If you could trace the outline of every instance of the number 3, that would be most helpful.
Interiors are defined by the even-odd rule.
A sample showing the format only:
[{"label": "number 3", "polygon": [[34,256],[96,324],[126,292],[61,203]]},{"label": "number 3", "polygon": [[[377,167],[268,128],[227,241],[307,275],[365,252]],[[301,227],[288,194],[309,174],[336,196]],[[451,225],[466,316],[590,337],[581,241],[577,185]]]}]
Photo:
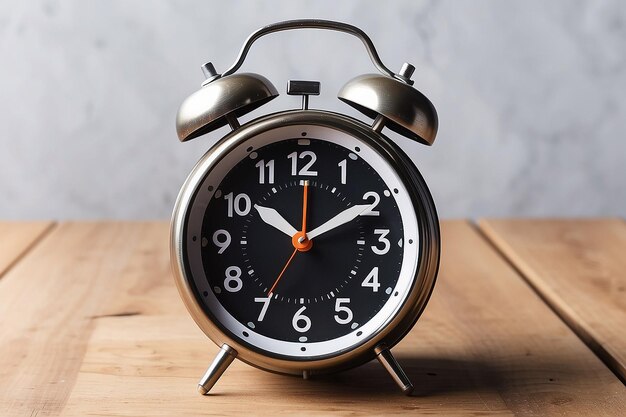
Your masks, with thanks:
[{"label": "number 3", "polygon": [[386,237],[389,233],[389,229],[375,229],[373,233],[379,235],[378,242],[382,243],[383,247],[379,249],[378,245],[372,245],[371,248],[374,253],[378,255],[383,255],[389,252],[390,246],[390,241]]}]

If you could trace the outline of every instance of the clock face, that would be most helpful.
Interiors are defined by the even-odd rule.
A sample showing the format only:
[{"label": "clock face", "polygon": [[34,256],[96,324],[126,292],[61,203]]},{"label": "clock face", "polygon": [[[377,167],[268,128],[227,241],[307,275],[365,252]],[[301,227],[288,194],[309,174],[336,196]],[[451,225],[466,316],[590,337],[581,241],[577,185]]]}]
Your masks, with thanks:
[{"label": "clock face", "polygon": [[183,241],[187,274],[200,305],[222,330],[251,348],[271,354],[302,358],[334,354],[362,343],[382,329],[396,314],[414,283],[420,243],[415,213],[406,189],[390,163],[363,140],[333,128],[316,126],[289,126],[268,131],[240,143],[209,164],[188,205]]}]

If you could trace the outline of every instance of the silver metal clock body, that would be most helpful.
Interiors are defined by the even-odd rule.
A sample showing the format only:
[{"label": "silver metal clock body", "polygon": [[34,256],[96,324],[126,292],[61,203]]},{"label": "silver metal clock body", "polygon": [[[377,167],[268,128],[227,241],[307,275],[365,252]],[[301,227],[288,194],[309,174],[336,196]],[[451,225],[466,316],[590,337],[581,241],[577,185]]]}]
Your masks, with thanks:
[{"label": "silver metal clock body", "polygon": [[[227,124],[233,129],[201,158],[182,187],[175,206],[171,229],[171,260],[178,290],[193,318],[206,335],[220,347],[219,353],[198,384],[199,392],[206,395],[235,357],[268,371],[308,377],[315,374],[340,371],[377,358],[405,393],[411,393],[412,384],[389,351],[412,327],[422,312],[433,289],[439,265],[440,241],[438,220],[430,193],[420,173],[403,151],[381,132],[385,127],[411,140],[432,146],[438,130],[438,115],[430,100],[414,87],[411,78],[415,68],[406,62],[397,74],[383,64],[370,38],[360,29],[347,23],[315,19],[299,19],[270,24],[252,33],[245,42],[235,62],[220,75],[210,61],[202,66],[205,78],[201,88],[182,102],[175,121],[178,137],[183,142],[202,136]],[[262,287],[263,297],[251,296],[255,303],[260,300],[265,303],[256,324],[248,321],[247,326],[234,316],[249,317],[249,305],[240,298],[218,298],[222,287],[210,285],[206,266],[222,265],[226,258],[214,258],[224,252],[202,252],[200,245],[209,239],[200,235],[188,236],[186,230],[202,231],[206,216],[208,226],[223,226],[222,220],[234,227],[234,204],[228,203],[226,220],[210,206],[219,198],[217,187],[223,184],[232,188],[244,185],[261,200],[266,200],[249,181],[251,170],[241,169],[243,160],[255,159],[251,150],[260,145],[259,154],[275,156],[279,149],[289,149],[298,133],[320,135],[304,144],[319,149],[328,168],[344,155],[362,164],[356,166],[356,184],[382,184],[393,187],[382,190],[385,200],[372,190],[363,194],[374,198],[374,205],[347,202],[337,215],[337,200],[325,200],[313,209],[314,224],[324,216],[333,215],[310,231],[306,228],[308,180],[300,179],[301,185],[292,179],[284,187],[302,185],[302,225],[299,231],[274,208],[255,203],[260,220],[287,234],[293,246],[293,253],[269,290]],[[289,325],[302,334],[295,322],[306,306],[299,308],[291,323],[280,320],[291,310],[277,309],[273,317],[283,324],[266,326],[262,318],[275,295],[273,291],[293,257],[300,251],[308,251],[319,234],[337,227],[337,217],[360,224],[356,217],[379,215],[372,211],[380,201],[382,206],[395,210],[386,229],[373,229],[389,255],[390,240],[381,240],[389,233],[402,233],[393,259],[394,273],[384,272],[393,284],[380,293],[389,297],[367,298],[364,293],[348,292],[353,298],[335,298],[335,312],[349,312],[350,319],[339,319],[338,315],[316,315],[320,323],[310,335],[311,339],[281,332]],[[355,36],[362,42],[378,74],[366,74],[352,79],[338,92],[338,98],[374,121],[370,124],[338,113],[308,109],[309,97],[320,93],[320,82],[292,80],[288,82],[287,95],[302,95],[302,109],[271,114],[240,125],[238,118],[278,97],[278,91],[268,79],[259,74],[238,72],[254,42],[267,34],[300,29],[330,30]],[[311,269],[332,277],[338,264],[343,264],[347,242],[365,245],[359,236],[353,241],[335,238],[315,241],[335,255],[332,261],[321,262],[315,257],[306,258],[291,275],[311,277]],[[252,295],[243,284],[241,267],[227,266],[222,277],[224,292]],[[297,170],[297,160],[308,154],[312,166],[315,152],[290,152],[286,157],[292,159],[291,176],[314,174]],[[352,321],[346,333],[343,326],[357,316],[339,304],[352,302],[371,309],[355,310],[355,314],[363,313],[359,322]],[[378,266],[359,284],[377,293]],[[322,288],[319,280],[314,287],[301,282],[289,288],[305,292]],[[291,209],[290,191],[276,197],[284,209]],[[229,202],[241,196],[250,212],[251,200],[247,194],[229,192]],[[341,184],[345,184],[348,160],[344,159],[337,164],[342,170]],[[263,185],[266,161],[259,159],[259,183]],[[274,253],[261,250],[257,258],[275,258]],[[224,237],[227,231],[221,227],[213,233],[213,244],[219,231]],[[371,254],[381,255],[380,248],[371,245]],[[361,191],[358,186],[343,191],[354,198],[350,191]],[[271,168],[286,160],[273,158]],[[368,260],[363,256],[361,267],[369,269]],[[255,229],[259,235],[266,235],[267,229]],[[356,276],[358,267],[354,265],[349,273]],[[276,146],[272,152],[264,150],[266,145]],[[227,287],[227,282],[236,282],[236,288]],[[357,233],[365,233],[359,224]],[[376,278],[368,281],[376,269]],[[300,294],[299,304],[306,303]],[[241,237],[240,245],[248,242]]]},{"label": "silver metal clock body", "polygon": [[[205,334],[220,347],[224,347],[221,355],[223,362],[217,361],[216,366],[223,366],[235,356],[249,364],[269,371],[303,376],[338,371],[357,366],[377,357],[382,362],[396,362],[384,354],[393,346],[411,329],[423,310],[433,289],[439,263],[440,248],[439,225],[434,205],[427,187],[417,169],[403,152],[385,136],[358,120],[332,112],[313,110],[292,110],[261,117],[242,126],[228,134],[207,152],[196,165],[180,191],[174,210],[171,229],[171,256],[174,275],[179,292],[192,317]],[[311,357],[301,356],[273,355],[235,337],[219,321],[207,314],[193,289],[193,283],[183,250],[184,231],[190,216],[190,204],[202,181],[219,162],[236,148],[263,133],[285,126],[298,126],[303,128],[321,126],[344,132],[359,139],[372,148],[394,169],[407,192],[417,219],[419,238],[419,250],[415,252],[417,266],[408,291],[391,316],[366,338],[349,348],[340,348],[328,354]]]}]

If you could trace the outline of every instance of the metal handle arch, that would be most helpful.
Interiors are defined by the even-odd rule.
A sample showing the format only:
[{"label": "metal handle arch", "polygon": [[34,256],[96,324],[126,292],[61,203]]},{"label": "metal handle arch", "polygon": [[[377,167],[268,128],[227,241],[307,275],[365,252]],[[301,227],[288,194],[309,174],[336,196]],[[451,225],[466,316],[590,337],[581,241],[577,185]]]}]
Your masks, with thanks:
[{"label": "metal handle arch", "polygon": [[270,24],[259,29],[249,36],[242,47],[235,63],[220,75],[223,77],[230,75],[236,72],[244,62],[247,55],[253,43],[260,38],[269,34],[282,31],[300,29],[322,29],[342,32],[350,34],[360,39],[365,47],[373,64],[382,74],[404,81],[404,79],[392,71],[383,64],[370,38],[360,29],[352,25],[345,23],[333,21],[317,19],[297,19]]}]

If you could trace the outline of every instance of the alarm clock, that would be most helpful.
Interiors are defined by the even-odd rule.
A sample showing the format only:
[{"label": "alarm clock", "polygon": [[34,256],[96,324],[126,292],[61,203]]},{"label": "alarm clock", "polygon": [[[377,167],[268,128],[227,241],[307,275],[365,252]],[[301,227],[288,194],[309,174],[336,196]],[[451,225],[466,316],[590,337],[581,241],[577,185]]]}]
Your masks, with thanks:
[{"label": "alarm clock", "polygon": [[[188,310],[199,327],[221,349],[197,386],[200,393],[207,394],[235,358],[265,371],[308,377],[345,370],[377,358],[407,395],[414,387],[390,351],[412,328],[425,307],[434,286],[440,259],[440,235],[437,215],[429,189],[412,161],[383,130],[431,146],[436,136],[438,120],[434,105],[412,85],[413,66],[405,63],[398,73],[391,72],[381,61],[369,37],[359,28],[340,22],[307,19],[282,22],[265,26],[249,36],[234,64],[220,75],[210,62],[202,66],[206,78],[199,90],[182,101],[175,123],[180,141],[188,141],[227,125],[232,130],[207,151],[190,173],[178,195],[171,224],[171,260],[177,288]],[[280,95],[272,83],[260,74],[238,72],[255,40],[274,32],[305,28],[333,30],[359,37],[379,73],[356,76],[337,93],[339,99],[363,113],[365,121],[330,111],[309,108],[310,97],[320,94],[320,81],[291,80],[287,84],[287,94],[302,96],[301,107],[264,115],[240,125],[239,118]]]}]

